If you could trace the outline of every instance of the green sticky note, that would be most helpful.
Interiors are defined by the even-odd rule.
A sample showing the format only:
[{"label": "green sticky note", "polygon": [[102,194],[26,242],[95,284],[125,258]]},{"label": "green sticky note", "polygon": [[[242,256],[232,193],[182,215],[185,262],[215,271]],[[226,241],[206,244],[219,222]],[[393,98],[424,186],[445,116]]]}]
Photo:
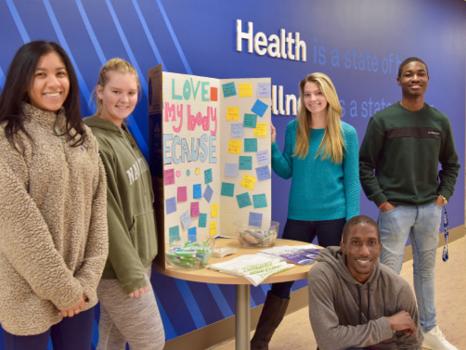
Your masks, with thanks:
[{"label": "green sticky note", "polygon": [[239,159],[239,169],[242,170],[252,170],[252,157],[250,156],[240,156]]},{"label": "green sticky note", "polygon": [[221,195],[224,196],[233,197],[234,193],[234,189],[235,185],[232,183],[223,182],[221,188]]},{"label": "green sticky note", "polygon": [[257,139],[255,138],[248,138],[244,139],[244,152],[257,152]]},{"label": "green sticky note", "polygon": [[255,114],[246,113],[244,116],[243,126],[249,128],[256,128],[257,119],[257,115]]},{"label": "green sticky note", "polygon": [[174,226],[169,228],[169,242],[172,243],[172,242],[180,240],[179,227],[180,226]]},{"label": "green sticky note", "polygon": [[254,208],[263,208],[267,207],[267,202],[266,195],[264,194],[255,194],[257,195],[253,195],[253,204]]},{"label": "green sticky note", "polygon": [[199,215],[198,224],[200,228],[205,228],[207,223],[207,214],[203,213],[200,213]]},{"label": "green sticky note", "polygon": [[239,208],[241,208],[252,205],[251,204],[251,201],[250,196],[248,192],[246,192],[236,196],[237,201]]}]

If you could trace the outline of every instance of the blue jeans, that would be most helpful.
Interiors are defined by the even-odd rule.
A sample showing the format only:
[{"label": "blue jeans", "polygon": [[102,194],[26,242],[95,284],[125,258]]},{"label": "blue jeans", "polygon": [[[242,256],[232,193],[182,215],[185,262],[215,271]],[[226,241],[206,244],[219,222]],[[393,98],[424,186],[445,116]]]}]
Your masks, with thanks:
[{"label": "blue jeans", "polygon": [[436,326],[436,315],[434,295],[434,275],[436,252],[439,239],[439,231],[442,208],[433,203],[416,206],[400,205],[387,212],[380,212],[378,222],[381,237],[382,251],[380,259],[382,263],[393,269],[396,273],[400,273],[403,259],[405,245],[409,237],[412,246],[413,256],[413,263],[414,287],[418,305],[420,323],[423,330],[427,332]]}]

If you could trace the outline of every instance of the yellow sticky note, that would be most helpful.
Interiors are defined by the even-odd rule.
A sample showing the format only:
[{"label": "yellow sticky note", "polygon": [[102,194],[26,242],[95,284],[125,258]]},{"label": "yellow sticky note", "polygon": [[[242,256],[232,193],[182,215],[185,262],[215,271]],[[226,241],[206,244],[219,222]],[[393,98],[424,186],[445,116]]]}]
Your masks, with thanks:
[{"label": "yellow sticky note", "polygon": [[256,177],[249,175],[244,175],[241,181],[241,186],[245,188],[250,190],[254,190],[255,184],[257,180]]},{"label": "yellow sticky note", "polygon": [[230,139],[228,143],[228,153],[233,154],[240,154],[242,150],[242,140],[240,139]]},{"label": "yellow sticky note", "polygon": [[238,88],[239,92],[238,93],[240,97],[252,97],[253,95],[253,88],[251,83],[240,83],[238,84]]},{"label": "yellow sticky note", "polygon": [[256,127],[254,130],[254,136],[259,137],[266,137],[268,128],[269,127],[267,122],[257,122]]},{"label": "yellow sticky note", "polygon": [[211,221],[209,225],[209,235],[211,236],[215,236],[217,233],[217,222],[215,221]]},{"label": "yellow sticky note", "polygon": [[238,107],[229,106],[231,107],[227,107],[226,118],[227,121],[239,121],[240,119],[240,108]]},{"label": "yellow sticky note", "polygon": [[212,204],[211,207],[211,217],[214,218],[218,217],[218,204]]}]

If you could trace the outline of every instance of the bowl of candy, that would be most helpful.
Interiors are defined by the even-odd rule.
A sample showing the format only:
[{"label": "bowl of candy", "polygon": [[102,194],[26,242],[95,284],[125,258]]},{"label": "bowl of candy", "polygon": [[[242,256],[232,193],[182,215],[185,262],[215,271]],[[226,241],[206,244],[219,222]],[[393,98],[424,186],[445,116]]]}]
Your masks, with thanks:
[{"label": "bowl of candy", "polygon": [[212,252],[212,242],[209,240],[202,242],[184,242],[186,243],[177,242],[170,246],[168,251],[166,254],[166,259],[169,265],[174,267],[178,267],[188,269],[199,269],[205,267]]},{"label": "bowl of candy", "polygon": [[249,227],[239,230],[238,239],[242,247],[253,248],[270,247],[274,245],[278,234],[279,222],[272,221],[269,229],[261,229],[263,228],[249,226]]}]

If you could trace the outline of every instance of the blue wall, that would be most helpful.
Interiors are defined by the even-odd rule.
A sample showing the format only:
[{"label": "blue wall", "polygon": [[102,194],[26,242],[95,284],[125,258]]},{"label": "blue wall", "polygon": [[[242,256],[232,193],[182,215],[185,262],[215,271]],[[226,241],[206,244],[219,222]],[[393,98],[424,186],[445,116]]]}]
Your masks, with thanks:
[{"label": "blue wall", "polygon": [[[117,0],[0,0],[0,86],[2,88],[10,60],[20,45],[32,39],[45,39],[58,41],[71,56],[78,73],[84,115],[91,114],[94,107],[90,97],[100,65],[109,58],[118,56],[131,60],[143,78],[143,98],[129,124],[147,156],[148,152],[147,101],[146,72],[160,62],[169,71],[224,78],[233,77],[272,77],[273,84],[285,94],[298,94],[298,81],[311,71],[327,72],[333,79],[345,108],[344,119],[356,127],[361,140],[369,118],[374,111],[400,99],[400,90],[395,81],[398,62],[408,56],[420,56],[429,64],[430,78],[427,100],[449,116],[453,126],[457,150],[464,166],[465,66],[466,3],[462,0],[346,0],[298,0],[292,1],[270,0],[242,0],[230,1],[208,0]],[[230,287],[190,283],[154,275],[153,281],[169,339],[232,315],[234,310],[234,289]],[[287,33],[299,33],[307,48],[307,62],[269,57],[247,52],[247,44],[243,40],[241,53],[236,50],[237,19],[242,20],[242,30],[247,31],[247,21],[253,22],[254,32],[262,31],[267,35],[278,34],[282,27]],[[285,223],[289,182],[273,177],[273,217]],[[464,176],[460,176],[453,196],[448,207],[451,227],[464,223]],[[278,131],[278,143],[283,144],[284,129],[292,116],[282,112],[272,116]],[[265,287],[259,287],[252,290],[252,305],[263,303]],[[376,208],[363,197],[362,212],[376,217]]]}]

